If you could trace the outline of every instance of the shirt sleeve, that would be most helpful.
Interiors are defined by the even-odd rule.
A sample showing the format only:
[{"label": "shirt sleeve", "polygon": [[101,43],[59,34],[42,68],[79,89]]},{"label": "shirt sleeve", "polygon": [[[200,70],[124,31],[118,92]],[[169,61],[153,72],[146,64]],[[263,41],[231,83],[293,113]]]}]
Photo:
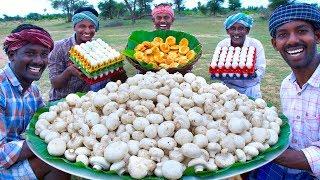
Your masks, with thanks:
[{"label": "shirt sleeve", "polygon": [[6,126],[6,122],[4,107],[5,109],[5,100],[3,96],[0,96],[0,170],[3,169],[8,168],[17,161],[23,146],[24,140],[18,141],[13,141],[7,142],[7,138],[6,132],[7,134]]},{"label": "shirt sleeve", "polygon": [[62,73],[65,69],[66,68],[65,59],[65,53],[66,53],[64,49],[62,48],[63,44],[64,43],[59,42],[57,44],[56,42],[54,48],[52,51],[49,55],[48,70],[49,68],[49,76],[50,80],[51,80]]},{"label": "shirt sleeve", "polygon": [[318,177],[320,176],[320,148],[316,146],[310,146],[302,150],[307,159],[313,174]]},{"label": "shirt sleeve", "polygon": [[256,67],[256,71],[255,71],[257,75],[257,77],[259,80],[260,83],[265,74],[266,65],[266,61],[264,49],[261,43],[257,40],[257,44],[256,48],[257,52]]}]

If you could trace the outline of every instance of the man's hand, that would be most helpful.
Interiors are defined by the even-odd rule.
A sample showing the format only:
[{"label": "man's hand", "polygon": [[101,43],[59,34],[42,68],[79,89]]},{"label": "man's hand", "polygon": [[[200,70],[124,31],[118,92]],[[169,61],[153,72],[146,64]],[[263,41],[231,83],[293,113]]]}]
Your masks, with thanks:
[{"label": "man's hand", "polygon": [[65,71],[67,72],[68,79],[72,78],[71,77],[71,76],[75,76],[81,78],[82,80],[82,77],[81,77],[83,74],[78,67],[74,64],[70,64],[72,65],[69,65]]}]

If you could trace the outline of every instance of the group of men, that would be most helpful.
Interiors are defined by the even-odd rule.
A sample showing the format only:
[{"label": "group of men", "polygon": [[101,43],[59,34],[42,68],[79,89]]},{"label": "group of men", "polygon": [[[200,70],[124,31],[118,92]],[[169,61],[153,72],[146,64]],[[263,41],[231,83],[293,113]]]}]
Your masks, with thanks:
[{"label": "group of men", "polygon": [[[50,101],[64,98],[67,94],[82,91],[96,90],[104,86],[107,81],[93,86],[86,85],[81,77],[83,73],[74,65],[70,64],[68,51],[73,45],[91,41],[99,27],[98,12],[91,8],[81,8],[75,12],[72,20],[75,33],[70,37],[54,43],[49,33],[41,27],[28,24],[20,25],[7,36],[3,44],[4,50],[9,59],[8,63],[0,72],[0,179],[70,179],[70,175],[48,165],[34,155],[27,145],[22,135],[30,121],[32,116],[44,103],[37,87],[33,82],[39,80],[43,72],[48,65],[52,88],[50,92]],[[320,12],[317,7],[307,4],[292,4],[278,7],[271,15],[269,19],[269,30],[273,47],[279,52],[293,72],[283,80],[280,90],[280,98],[283,113],[288,117],[291,128],[290,146],[287,150],[273,161],[249,174],[248,179],[313,179],[320,178],[320,56],[317,52],[317,45],[320,41]],[[257,49],[256,78],[249,80],[230,80],[223,82],[228,86],[237,90],[242,93],[255,98],[261,97],[260,84],[265,72],[266,65],[265,54],[261,43],[257,40],[247,36],[253,24],[252,18],[246,14],[238,13],[227,18],[224,26],[229,37],[221,41],[218,45],[239,47],[246,46],[253,46]],[[167,4],[159,4],[152,12],[152,19],[154,23],[155,29],[170,29],[175,19],[171,6]],[[125,73],[117,78],[123,81],[127,78]]]}]

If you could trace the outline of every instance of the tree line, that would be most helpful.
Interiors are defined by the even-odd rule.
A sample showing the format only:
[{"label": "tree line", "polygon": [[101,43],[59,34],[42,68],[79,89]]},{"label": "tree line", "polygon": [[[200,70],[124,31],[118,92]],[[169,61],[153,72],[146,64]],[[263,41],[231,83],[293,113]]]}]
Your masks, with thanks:
[{"label": "tree line", "polygon": [[[294,3],[296,0],[269,0],[269,4],[268,8],[259,7],[255,7],[241,8],[241,4],[240,0],[209,0],[206,4],[201,4],[199,1],[195,8],[191,9],[187,9],[184,4],[186,0],[173,0],[173,6],[177,14],[188,14],[193,13],[204,15],[215,16],[220,13],[221,14],[240,10],[244,11],[255,12],[269,12],[279,6],[283,4],[287,4]],[[153,4],[153,0],[125,0],[121,1],[109,0],[101,0],[98,4],[98,8],[100,11],[100,17],[104,19],[118,19],[120,18],[131,19],[133,24],[137,20],[150,15],[151,11],[151,8]],[[78,8],[82,6],[91,6],[87,0],[51,0],[51,6],[55,9],[63,11],[61,14],[49,14],[43,15],[36,13],[31,13],[24,17],[17,16],[11,17],[6,15],[0,20],[5,21],[19,20],[23,19],[34,20],[51,19],[67,17],[67,22],[70,22],[74,11]],[[228,2],[228,8],[222,6],[226,1]]]}]

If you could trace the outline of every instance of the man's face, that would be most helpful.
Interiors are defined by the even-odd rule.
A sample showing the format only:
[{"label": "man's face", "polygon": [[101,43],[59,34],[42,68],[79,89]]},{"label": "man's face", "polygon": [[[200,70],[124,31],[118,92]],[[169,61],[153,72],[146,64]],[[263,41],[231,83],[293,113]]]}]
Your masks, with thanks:
[{"label": "man's face", "polygon": [[175,19],[168,14],[162,13],[160,14],[156,14],[153,18],[154,25],[156,29],[169,30],[174,20]]},{"label": "man's face", "polygon": [[304,21],[296,20],[298,21],[293,21],[285,24],[279,27],[276,31],[275,38],[272,39],[272,43],[275,49],[279,51],[282,56],[291,68],[296,69],[305,68],[309,66],[311,62],[315,59],[316,51],[316,44],[319,42],[320,36],[319,30],[315,31],[310,23]]},{"label": "man's face", "polygon": [[86,41],[91,41],[93,37],[95,34],[95,25],[91,22],[87,20],[83,20],[81,21],[75,25],[74,30],[76,33],[76,40],[78,44],[88,42]]},{"label": "man's face", "polygon": [[11,62],[11,67],[21,84],[30,84],[34,81],[39,80],[48,63],[48,56],[50,52],[50,49],[38,44],[28,44],[13,52],[9,52],[9,58]]},{"label": "man's face", "polygon": [[230,36],[231,40],[231,45],[235,47],[242,47],[244,43],[246,36],[249,32],[249,29],[242,24],[238,23],[236,23],[233,25],[228,29],[227,30],[227,34]]}]

